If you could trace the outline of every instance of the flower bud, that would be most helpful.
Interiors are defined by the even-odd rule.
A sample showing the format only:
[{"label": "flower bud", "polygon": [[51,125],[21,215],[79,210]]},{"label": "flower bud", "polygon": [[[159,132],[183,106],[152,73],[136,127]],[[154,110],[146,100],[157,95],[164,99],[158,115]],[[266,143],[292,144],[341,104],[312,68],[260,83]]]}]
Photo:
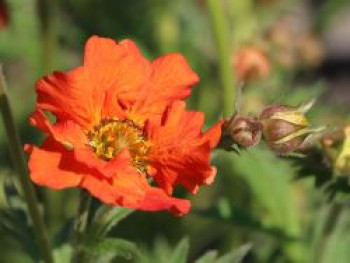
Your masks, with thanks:
[{"label": "flower bud", "polygon": [[290,49],[291,45],[292,47],[294,42],[292,31],[292,24],[293,24],[292,20],[290,16],[286,16],[280,19],[271,26],[266,33],[266,38],[267,40],[273,47],[274,48],[286,50]]},{"label": "flower bud", "polygon": [[0,0],[0,29],[4,29],[8,25],[9,19],[8,9],[5,0]]},{"label": "flower bud", "polygon": [[332,163],[335,171],[337,175],[350,175],[350,124],[338,129],[322,138],[322,144],[328,157]]},{"label": "flower bud", "polygon": [[299,56],[302,63],[306,66],[316,67],[317,66],[321,63],[325,56],[325,53],[324,48],[322,44],[316,37],[311,34],[306,34],[308,35],[303,36],[299,42],[297,48],[298,56]]},{"label": "flower bud", "polygon": [[260,79],[268,77],[270,72],[268,59],[267,58],[263,51],[253,47],[244,47],[238,51],[233,58],[233,62],[236,75],[239,80],[247,81],[255,79]]},{"label": "flower bud", "polygon": [[344,139],[343,141],[341,150],[337,158],[335,165],[336,170],[340,173],[345,174],[350,174],[350,125],[344,127],[343,131],[344,133]]},{"label": "flower bud", "polygon": [[320,131],[320,129],[312,129],[307,119],[304,114],[312,105],[312,102],[296,109],[291,107],[280,105],[269,106],[261,112],[260,118],[262,125],[264,138],[270,149],[279,154],[286,154],[293,151],[301,150],[310,144],[310,139],[312,134]]},{"label": "flower bud", "polygon": [[246,148],[249,147],[254,146],[260,142],[262,131],[262,127],[260,123],[257,118],[251,117],[235,116],[229,121],[227,123],[224,127],[224,134],[230,138],[232,142],[242,148]]}]

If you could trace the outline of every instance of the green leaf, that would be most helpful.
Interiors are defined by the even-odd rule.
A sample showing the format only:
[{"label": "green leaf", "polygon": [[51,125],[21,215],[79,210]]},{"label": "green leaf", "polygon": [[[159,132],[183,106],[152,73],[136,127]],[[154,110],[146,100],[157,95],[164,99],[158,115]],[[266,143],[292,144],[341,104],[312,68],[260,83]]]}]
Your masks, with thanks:
[{"label": "green leaf", "polygon": [[188,257],[189,247],[189,242],[188,238],[183,238],[177,246],[172,254],[168,263],[186,263],[187,255]]},{"label": "green leaf", "polygon": [[309,177],[313,178],[315,187],[320,189],[325,192],[329,200],[332,200],[339,193],[350,193],[350,184],[347,177],[336,177],[328,159],[325,156],[324,152],[319,148],[314,147],[308,151],[304,158],[297,158],[289,156],[284,158],[290,161],[292,165],[296,168],[297,173],[295,178],[300,179],[309,178]]},{"label": "green leaf", "polygon": [[194,262],[197,263],[214,263],[217,256],[217,251],[213,250],[214,251],[209,251],[202,256]]},{"label": "green leaf", "polygon": [[54,249],[53,253],[55,261],[56,262],[70,262],[72,254],[72,248],[69,244],[65,243],[65,244],[59,247]]},{"label": "green leaf", "polygon": [[219,258],[215,263],[239,263],[243,262],[244,257],[246,256],[251,249],[251,244],[247,244],[238,248]]},{"label": "green leaf", "polygon": [[111,207],[106,205],[102,205],[97,211],[92,224],[89,235],[95,237],[102,237],[106,235],[109,231],[121,221],[131,214],[133,210],[127,208],[121,207]]},{"label": "green leaf", "polygon": [[217,203],[216,207],[204,210],[198,210],[194,209],[192,213],[202,217],[208,218],[222,222],[234,225],[241,227],[245,227],[250,229],[256,231],[266,234],[283,241],[289,241],[296,240],[297,237],[284,232],[282,228],[278,226],[267,226],[263,224],[258,217],[254,216],[249,212],[241,208],[230,206],[231,207],[226,206],[229,205],[227,199],[221,198]]},{"label": "green leaf", "polygon": [[319,241],[317,249],[315,255],[314,262],[327,263],[335,262],[340,263],[345,263],[349,262],[350,252],[349,247],[350,243],[350,239],[348,230],[350,221],[349,220],[349,213],[343,206],[338,204],[333,204],[335,205],[330,206],[330,210],[328,210],[328,214],[327,223],[324,230],[324,234]]},{"label": "green leaf", "polygon": [[0,211],[0,230],[2,229],[21,244],[23,248],[34,260],[38,260],[39,255],[38,248],[35,242],[33,242],[34,234],[32,228],[28,225],[27,216],[24,211],[17,209],[5,209]]},{"label": "green leaf", "polygon": [[83,248],[87,254],[94,256],[104,256],[104,257],[108,256],[112,258],[119,256],[127,259],[131,259],[135,256],[139,256],[139,252],[136,245],[129,241],[123,239],[115,238],[106,238],[102,239],[97,239],[93,240],[91,239],[83,244]]},{"label": "green leaf", "polygon": [[[154,255],[152,259],[157,259],[156,262],[160,262],[160,263],[168,260],[173,250],[173,249],[168,242],[164,237],[157,237],[154,244],[154,253],[151,254],[155,254]],[[152,261],[151,261],[152,263],[154,262]]]},{"label": "green leaf", "polygon": [[[277,227],[283,231],[287,236],[300,237],[301,233],[301,219],[297,204],[297,197],[294,192],[291,180],[295,174],[295,170],[286,162],[278,158],[269,151],[259,147],[246,152],[239,158],[232,158],[232,167],[236,173],[246,180],[258,205],[265,209],[265,213],[259,217],[264,226],[270,226]],[[303,256],[303,246],[297,242],[292,242],[288,243],[283,243],[283,249],[292,261],[300,261]]]}]

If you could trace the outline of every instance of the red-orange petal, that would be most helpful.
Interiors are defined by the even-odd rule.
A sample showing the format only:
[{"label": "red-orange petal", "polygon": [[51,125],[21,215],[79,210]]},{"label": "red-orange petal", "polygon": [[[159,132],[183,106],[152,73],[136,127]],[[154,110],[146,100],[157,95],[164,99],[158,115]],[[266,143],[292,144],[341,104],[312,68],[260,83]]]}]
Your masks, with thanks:
[{"label": "red-orange petal", "polygon": [[26,146],[26,152],[30,154],[28,165],[31,179],[37,184],[55,189],[59,189],[78,186],[82,180],[83,177],[88,175],[87,169],[82,165],[75,162],[71,152],[67,151],[63,146],[51,138],[46,139],[41,148],[38,148],[34,146]]},{"label": "red-orange petal", "polygon": [[37,81],[36,85],[36,89],[38,96],[37,105],[41,110],[53,112],[59,120],[69,119],[73,120],[83,127],[90,128],[101,120],[101,118],[110,117],[117,117],[122,119],[124,115],[123,111],[125,107],[130,107],[137,99],[140,89],[148,80],[151,73],[151,68],[150,64],[141,54],[134,43],[129,40],[118,42],[110,39],[93,36],[86,42],[84,61],[84,65],[67,72],[55,72]]},{"label": "red-orange petal", "polygon": [[112,179],[110,175],[105,176],[97,171],[93,166],[89,167],[87,165],[76,160],[73,151],[69,151],[51,137],[49,137],[43,144],[41,149],[30,145],[26,145],[26,152],[30,155],[29,160],[29,167],[31,179],[37,184],[55,189],[60,189],[80,186],[87,189],[91,194],[102,201],[110,204],[133,208],[148,211],[168,210],[177,215],[187,214],[190,208],[190,204],[188,200],[179,199],[167,196],[161,189],[154,188],[149,185],[146,178],[129,164],[130,157],[126,151],[115,158],[113,165],[109,163],[104,171],[107,173],[113,173]]},{"label": "red-orange petal", "polygon": [[210,148],[215,148],[218,143],[221,137],[222,127],[225,121],[223,120],[221,120],[210,127],[203,135],[202,141],[208,141],[210,145]]},{"label": "red-orange petal", "polygon": [[151,71],[150,63],[144,58],[132,40],[126,40],[119,42],[105,38],[94,36],[87,41],[85,49],[84,65],[89,83],[93,86],[97,96],[101,93],[109,93],[105,98],[102,113],[103,117],[115,117],[116,114],[121,114],[118,108],[116,113],[114,111],[116,106],[118,101],[125,107],[130,107],[133,102],[137,99],[140,89],[147,81],[150,75]]},{"label": "red-orange petal", "polygon": [[148,211],[168,210],[176,215],[182,215],[188,213],[190,206],[189,201],[181,199],[170,197],[162,190],[149,185],[145,175],[139,173],[135,168],[130,165],[130,157],[126,150],[114,159],[118,166],[111,164],[111,167],[105,169],[105,172],[109,173],[108,178],[96,176],[92,176],[86,177],[82,183],[82,187],[86,188],[92,194],[104,202],[125,207]]},{"label": "red-orange petal", "polygon": [[188,213],[191,207],[191,205],[189,201],[185,199],[181,199],[168,196],[163,190],[155,187],[151,187],[146,193],[144,199],[134,206],[134,208],[149,211],[167,210],[171,212],[175,215],[180,216],[184,215]]},{"label": "red-orange petal", "polygon": [[160,57],[153,61],[152,66],[152,71],[150,80],[152,84],[152,91],[155,96],[163,96],[170,99],[182,99],[188,97],[190,94],[190,88],[198,82],[199,78],[196,73],[192,71],[188,64],[186,60],[182,55],[178,54],[171,54]]},{"label": "red-orange petal", "polygon": [[162,114],[168,105],[175,101],[185,99],[190,95],[192,86],[196,84],[199,80],[199,78],[196,73],[192,71],[185,58],[179,54],[170,54],[158,58],[153,61],[151,67],[151,73],[148,86],[147,84],[138,95],[138,99],[132,109],[132,114],[144,120],[151,116]]},{"label": "red-orange petal", "polygon": [[[126,202],[131,200],[136,202],[142,199],[144,194],[144,185],[137,184],[134,179],[138,174],[134,168],[130,166],[130,154],[126,151],[124,151],[118,155],[110,162],[105,162],[105,165],[98,162],[99,160],[94,161],[85,153],[83,156],[80,152],[77,156],[81,161],[84,161],[79,158],[86,157],[89,168],[95,170],[95,173],[85,178],[81,185],[82,187],[87,189],[90,193],[106,203],[117,205],[126,206]],[[130,186],[126,191],[124,186],[129,184]]]},{"label": "red-orange petal", "polygon": [[163,188],[170,195],[177,184],[183,184],[191,193],[196,193],[200,185],[212,183],[216,170],[210,166],[210,150],[217,145],[221,132],[221,123],[214,125],[208,132],[203,134],[201,131],[204,120],[202,113],[194,112],[185,112],[185,103],[180,101],[172,104],[165,113],[163,117],[151,119],[146,126],[146,133],[149,139],[153,144],[150,156],[151,164],[157,171],[152,175],[159,186]]},{"label": "red-orange petal", "polygon": [[29,118],[29,123],[33,126],[37,128],[47,134],[53,137],[54,139],[67,147],[81,147],[81,145],[85,145],[87,142],[86,136],[84,134],[81,127],[73,121],[68,119],[55,124],[51,124],[45,115],[40,109],[36,109]]},{"label": "red-orange petal", "polygon": [[110,204],[133,208],[148,211],[168,210],[176,215],[182,215],[188,213],[190,206],[190,201],[167,196],[164,191],[150,186],[145,177],[130,165],[130,157],[126,151],[115,158],[114,164],[108,163],[104,170],[105,174],[101,174],[94,165],[86,166],[92,160],[90,159],[83,163],[76,159],[73,151],[69,151],[51,137],[49,137],[43,144],[41,149],[34,146],[26,145],[26,152],[30,154],[29,161],[29,167],[31,179],[37,184],[55,189],[60,189],[79,186],[85,188],[94,196],[102,201]]},{"label": "red-orange petal", "polygon": [[95,116],[100,110],[103,97],[102,93],[98,95],[94,94],[93,89],[89,82],[86,80],[84,68],[83,67],[79,67],[67,72],[56,72],[41,79],[36,82],[37,102],[37,107],[44,111],[50,111],[57,117],[59,121],[68,119],[74,121],[83,127],[88,127],[95,122],[99,121],[99,116]]},{"label": "red-orange petal", "polygon": [[103,177],[107,179],[113,178],[116,174],[122,171],[125,173],[130,172],[131,167],[134,170],[130,164],[131,162],[131,158],[129,153],[126,149],[121,152],[115,157],[111,161],[106,161],[97,157],[89,147],[85,146],[85,147],[76,148],[73,152],[75,158],[77,162],[83,163],[89,168],[99,174]]}]

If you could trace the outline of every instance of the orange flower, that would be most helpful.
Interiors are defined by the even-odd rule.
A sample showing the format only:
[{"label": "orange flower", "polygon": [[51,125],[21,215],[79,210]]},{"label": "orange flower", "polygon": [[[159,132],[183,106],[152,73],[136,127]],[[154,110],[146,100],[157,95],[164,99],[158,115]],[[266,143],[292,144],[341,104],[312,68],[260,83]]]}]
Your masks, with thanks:
[{"label": "orange flower", "polygon": [[245,81],[253,79],[265,78],[269,76],[270,69],[268,60],[265,54],[260,50],[256,48],[247,46],[240,49],[235,55],[233,59],[233,62],[236,75],[239,80],[243,80]]},{"label": "orange flower", "polygon": [[2,29],[6,27],[8,23],[9,18],[7,5],[5,1],[6,0],[0,0],[0,29]]},{"label": "orange flower", "polygon": [[[178,54],[165,55],[150,62],[143,57],[133,42],[129,40],[118,42],[109,39],[93,36],[87,42],[85,49],[84,64],[67,73],[56,72],[37,81],[36,85],[37,99],[36,110],[30,118],[30,123],[48,135],[41,148],[26,145],[26,151],[30,153],[29,166],[32,180],[38,184],[57,189],[72,187],[81,187],[86,189],[94,196],[106,203],[149,211],[168,210],[179,216],[186,213],[190,210],[190,201],[171,197],[174,188],[181,184],[192,193],[196,193],[200,185],[212,183],[216,169],[209,164],[210,150],[217,144],[221,134],[221,121],[203,134],[201,130],[205,119],[201,112],[189,112],[185,110],[185,104],[182,100],[190,95],[190,88],[199,81],[198,76],[192,71],[183,57]],[[44,114],[45,110],[55,115],[57,121],[52,125]]]}]

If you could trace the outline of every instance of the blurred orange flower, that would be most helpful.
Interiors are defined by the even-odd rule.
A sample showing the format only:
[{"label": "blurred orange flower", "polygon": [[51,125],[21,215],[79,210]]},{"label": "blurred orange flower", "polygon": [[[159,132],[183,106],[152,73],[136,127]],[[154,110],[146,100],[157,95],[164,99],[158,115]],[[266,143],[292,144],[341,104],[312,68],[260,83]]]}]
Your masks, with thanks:
[{"label": "blurred orange flower", "polygon": [[0,29],[2,29],[6,27],[8,25],[9,19],[7,4],[6,4],[5,0],[0,0]]},{"label": "blurred orange flower", "polygon": [[[106,203],[148,211],[168,210],[177,215],[187,214],[191,206],[188,200],[172,197],[173,188],[180,184],[187,188],[191,193],[196,193],[200,185],[212,183],[216,172],[215,168],[210,166],[210,151],[217,144],[221,134],[221,121],[204,133],[200,132],[205,121],[203,113],[186,111],[183,100],[190,95],[191,87],[198,82],[199,78],[189,67],[184,57],[179,54],[171,54],[158,58],[151,62],[145,59],[132,41],[126,40],[119,42],[109,39],[93,36],[87,41],[83,66],[78,67],[68,72],[56,72],[37,81],[36,86],[37,97],[36,110],[30,117],[30,123],[48,135],[41,148],[30,145],[26,145],[26,151],[30,154],[29,163],[31,178],[35,183],[57,189],[72,187],[86,188],[92,195]],[[51,112],[56,118],[56,123],[50,123],[43,111]]]},{"label": "blurred orange flower", "polygon": [[265,78],[269,76],[270,70],[269,62],[266,56],[263,51],[254,47],[246,46],[237,51],[237,52],[233,57],[233,63],[236,76],[239,80],[247,81],[248,80]]}]

